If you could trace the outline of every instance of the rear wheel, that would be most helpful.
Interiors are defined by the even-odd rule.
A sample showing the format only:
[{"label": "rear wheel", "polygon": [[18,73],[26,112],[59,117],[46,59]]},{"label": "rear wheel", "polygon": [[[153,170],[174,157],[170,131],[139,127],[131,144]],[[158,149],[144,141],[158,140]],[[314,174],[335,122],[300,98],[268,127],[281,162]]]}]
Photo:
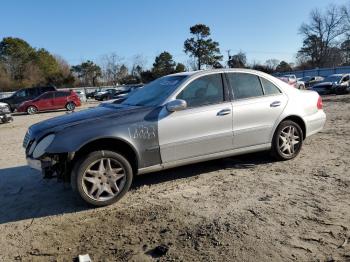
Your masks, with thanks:
[{"label": "rear wheel", "polygon": [[303,132],[298,124],[290,120],[286,120],[281,123],[278,127],[274,135],[272,143],[272,155],[279,160],[287,160],[295,158],[299,153],[302,147],[303,137]]},{"label": "rear wheel", "polygon": [[29,106],[27,109],[27,113],[30,115],[36,114],[38,110],[35,106]]},{"label": "rear wheel", "polygon": [[66,104],[66,110],[69,111],[74,111],[75,108],[75,104],[72,102],[70,102]]},{"label": "rear wheel", "polygon": [[116,202],[124,196],[131,186],[133,175],[132,169],[130,164],[126,158],[115,152],[114,151],[102,151],[95,151],[78,161],[73,169],[71,180],[72,187],[84,201],[93,206],[104,206],[112,204]]}]

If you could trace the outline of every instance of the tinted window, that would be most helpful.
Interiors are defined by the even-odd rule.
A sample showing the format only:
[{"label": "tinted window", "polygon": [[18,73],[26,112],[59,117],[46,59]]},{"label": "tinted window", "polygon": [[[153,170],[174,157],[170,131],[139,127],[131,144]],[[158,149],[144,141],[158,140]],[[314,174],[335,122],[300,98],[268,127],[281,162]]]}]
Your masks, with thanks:
[{"label": "tinted window", "polygon": [[70,93],[69,92],[59,91],[60,92],[55,92],[55,97],[65,97],[70,95]]},{"label": "tinted window", "polygon": [[280,90],[271,82],[263,78],[260,78],[263,86],[264,87],[265,95],[279,94],[280,92]]},{"label": "tinted window", "polygon": [[38,98],[41,99],[49,99],[53,98],[53,93],[46,93],[42,95]]},{"label": "tinted window", "polygon": [[26,97],[28,95],[27,91],[23,89],[24,90],[20,90],[17,92],[15,94],[16,97]]},{"label": "tinted window", "polygon": [[177,99],[184,99],[187,103],[188,107],[193,107],[211,104],[222,102],[224,99],[224,95],[221,74],[213,74],[211,75],[204,76],[197,79],[192,82],[182,90],[180,94],[178,94]]},{"label": "tinted window", "polygon": [[230,73],[226,75],[228,75],[229,83],[233,90],[235,100],[236,99],[242,99],[246,98],[262,96],[263,94],[263,90],[258,76],[252,74],[240,73]]},{"label": "tinted window", "polygon": [[167,76],[159,78],[141,88],[136,90],[136,91],[131,93],[128,97],[122,104],[133,105],[156,106],[161,104],[171,94],[172,94],[187,76],[185,75],[180,75],[176,76]]},{"label": "tinted window", "polygon": [[40,92],[40,93],[44,93],[50,91],[55,91],[55,88],[51,86],[46,86],[48,87],[41,87],[39,88]]},{"label": "tinted window", "polygon": [[37,90],[34,88],[30,88],[28,89],[27,90],[28,96],[34,97],[38,95]]}]

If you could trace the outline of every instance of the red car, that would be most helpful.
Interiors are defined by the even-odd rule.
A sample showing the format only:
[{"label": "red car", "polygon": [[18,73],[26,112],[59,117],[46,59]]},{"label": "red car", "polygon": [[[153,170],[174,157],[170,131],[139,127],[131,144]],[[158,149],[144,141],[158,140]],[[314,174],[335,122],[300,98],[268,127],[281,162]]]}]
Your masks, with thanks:
[{"label": "red car", "polygon": [[29,114],[34,114],[39,111],[62,109],[66,108],[69,111],[73,111],[76,106],[81,106],[81,102],[80,99],[76,93],[72,91],[51,91],[43,94],[39,96],[32,100],[26,101],[21,104],[20,105],[17,110],[19,112],[26,112]]}]

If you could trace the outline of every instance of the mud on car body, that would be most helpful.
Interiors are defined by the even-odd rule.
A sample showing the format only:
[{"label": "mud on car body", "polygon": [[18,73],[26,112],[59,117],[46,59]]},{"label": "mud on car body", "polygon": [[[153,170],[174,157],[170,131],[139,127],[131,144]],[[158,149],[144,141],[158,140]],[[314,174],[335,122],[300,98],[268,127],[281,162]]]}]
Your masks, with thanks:
[{"label": "mud on car body", "polygon": [[109,205],[117,201],[128,191],[134,175],[148,173],[187,164],[257,151],[270,150],[278,160],[287,160],[296,157],[300,151],[304,139],[322,129],[325,122],[325,115],[322,109],[322,100],[316,92],[293,89],[283,82],[271,76],[258,71],[242,69],[222,69],[216,70],[189,72],[171,75],[160,78],[133,93],[120,104],[107,103],[98,107],[54,118],[35,124],[29,128],[23,143],[29,165],[42,171],[44,177],[56,177],[70,182],[73,188],[83,200],[95,206]]}]

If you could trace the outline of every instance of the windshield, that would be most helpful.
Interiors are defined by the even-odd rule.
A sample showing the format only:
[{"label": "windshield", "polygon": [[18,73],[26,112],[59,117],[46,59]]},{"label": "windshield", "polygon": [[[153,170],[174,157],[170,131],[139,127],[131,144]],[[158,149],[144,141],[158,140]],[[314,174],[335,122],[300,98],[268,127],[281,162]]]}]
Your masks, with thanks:
[{"label": "windshield", "polygon": [[161,104],[183,81],[187,76],[185,75],[179,75],[177,76],[167,76],[159,78],[141,88],[136,91],[131,93],[128,97],[122,104],[130,105],[143,106],[156,106]]},{"label": "windshield", "polygon": [[326,78],[322,81],[325,82],[339,82],[341,80],[342,76],[330,76]]}]

